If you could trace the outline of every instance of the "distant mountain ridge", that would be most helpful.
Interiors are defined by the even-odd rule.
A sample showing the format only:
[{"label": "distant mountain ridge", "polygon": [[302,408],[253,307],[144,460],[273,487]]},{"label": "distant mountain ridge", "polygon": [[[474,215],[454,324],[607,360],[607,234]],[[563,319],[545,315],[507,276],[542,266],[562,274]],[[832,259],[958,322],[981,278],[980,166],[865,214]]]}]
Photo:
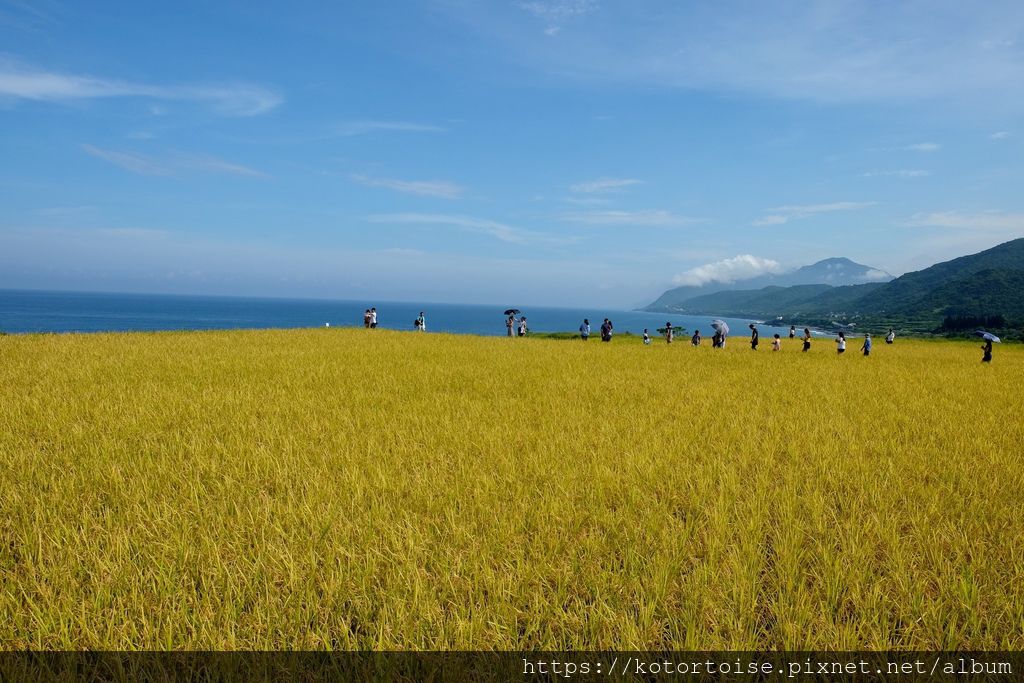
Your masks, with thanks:
[{"label": "distant mountain ridge", "polygon": [[804,285],[829,285],[833,287],[868,283],[886,282],[892,280],[894,276],[879,269],[857,263],[845,257],[832,257],[785,273],[769,274],[728,283],[712,282],[698,286],[687,285],[670,289],[642,310],[684,313],[703,313],[705,310],[694,310],[689,303],[693,299],[722,292],[742,290],[756,290],[771,286],[780,288]]},{"label": "distant mountain ridge", "polygon": [[1002,317],[1014,325],[1024,325],[1024,238],[1019,238],[984,251],[937,264],[925,269],[905,274],[888,282],[837,286],[825,284],[763,287],[756,289],[722,291],[690,298],[678,304],[677,312],[739,316],[807,323],[865,321],[903,323],[919,329],[936,329],[947,318]]}]

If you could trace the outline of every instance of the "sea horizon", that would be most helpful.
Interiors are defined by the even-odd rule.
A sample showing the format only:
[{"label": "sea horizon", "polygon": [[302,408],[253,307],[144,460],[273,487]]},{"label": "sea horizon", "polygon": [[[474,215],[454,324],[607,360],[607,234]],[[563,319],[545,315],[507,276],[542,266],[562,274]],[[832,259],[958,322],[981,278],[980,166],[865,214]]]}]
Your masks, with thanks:
[{"label": "sea horizon", "polygon": [[587,307],[455,303],[203,294],[149,293],[25,289],[0,289],[0,331],[12,334],[39,333],[92,333],[109,332],[340,327],[362,327],[362,313],[369,307],[377,307],[380,329],[413,330],[413,321],[423,310],[427,321],[426,332],[502,336],[506,334],[504,310],[515,307],[523,312],[531,332],[575,332],[587,317],[595,337],[604,318],[611,318],[617,333],[641,334],[646,327],[652,335],[667,322],[684,329],[687,336],[699,329],[704,336],[711,336],[710,321],[719,317],[730,325],[732,337],[745,336],[748,324],[755,321],[763,335],[788,332],[788,327],[771,326],[751,317],[677,315],[627,309]]}]

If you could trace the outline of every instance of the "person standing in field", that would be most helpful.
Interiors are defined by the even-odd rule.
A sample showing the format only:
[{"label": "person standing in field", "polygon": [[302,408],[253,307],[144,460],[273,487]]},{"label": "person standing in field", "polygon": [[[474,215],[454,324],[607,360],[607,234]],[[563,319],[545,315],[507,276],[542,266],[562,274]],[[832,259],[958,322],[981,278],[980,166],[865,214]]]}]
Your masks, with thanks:
[{"label": "person standing in field", "polygon": [[893,344],[895,337],[895,333],[893,328],[890,328],[885,338],[885,344]]},{"label": "person standing in field", "polygon": [[580,336],[583,341],[587,341],[589,338],[591,330],[589,320],[585,318],[579,329],[580,333]]},{"label": "person standing in field", "polygon": [[369,325],[371,329],[375,329],[377,326],[377,312],[375,307],[371,307],[370,312],[370,325]]},{"label": "person standing in field", "polygon": [[513,337],[513,328],[515,324],[515,317],[513,313],[511,316],[510,314],[507,320],[506,319],[507,335],[509,337]]},{"label": "person standing in field", "polygon": [[836,340],[835,341],[837,345],[837,350],[838,354],[844,354],[846,349],[846,340],[844,332],[839,332]]},{"label": "person standing in field", "polygon": [[983,353],[982,363],[989,363],[992,361],[992,357],[993,343],[991,339],[987,339],[982,347]]},{"label": "person standing in field", "polygon": [[791,325],[789,332],[789,338],[793,340],[796,336],[796,330],[795,325]]},{"label": "person standing in field", "polygon": [[645,345],[649,345],[651,343],[651,339],[647,328],[645,328],[643,332],[643,342]]},{"label": "person standing in field", "polygon": [[869,333],[865,333],[864,341],[861,348],[864,356],[869,356],[871,351],[872,345],[872,341]]},{"label": "person standing in field", "polygon": [[425,332],[425,316],[422,310],[416,320],[416,329],[421,332]]},{"label": "person standing in field", "polygon": [[607,319],[608,331],[608,337],[607,341],[611,341],[612,340],[614,325],[613,327],[613,322],[609,319]]},{"label": "person standing in field", "polygon": [[809,328],[805,328],[803,338],[803,346],[802,351],[805,352],[809,351],[811,347],[811,333]]},{"label": "person standing in field", "polygon": [[712,348],[722,348],[722,336],[720,331],[716,330],[712,338]]},{"label": "person standing in field", "polygon": [[759,343],[759,333],[755,324],[750,324],[749,327],[751,330],[751,340],[750,338],[751,349],[756,351]]},{"label": "person standing in field", "polygon": [[776,333],[773,338],[772,345],[772,351],[781,351],[781,339],[780,334]]},{"label": "person standing in field", "polygon": [[521,316],[519,323],[519,329],[518,333],[520,337],[525,337],[528,331],[526,316]]},{"label": "person standing in field", "polygon": [[370,320],[371,318],[370,309],[366,309],[364,313],[364,327],[368,330],[370,327]]},{"label": "person standing in field", "polygon": [[664,335],[667,343],[670,344],[672,343],[674,334],[674,330],[670,322],[666,322],[665,334]]},{"label": "person standing in field", "polygon": [[699,330],[696,330],[694,334],[691,338],[691,346],[700,346],[702,339]]}]

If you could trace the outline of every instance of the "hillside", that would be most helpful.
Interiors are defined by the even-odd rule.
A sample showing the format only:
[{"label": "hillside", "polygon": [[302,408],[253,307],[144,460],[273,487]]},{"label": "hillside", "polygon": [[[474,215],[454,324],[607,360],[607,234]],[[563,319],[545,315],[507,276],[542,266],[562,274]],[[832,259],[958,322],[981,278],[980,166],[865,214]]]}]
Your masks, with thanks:
[{"label": "hillside", "polygon": [[686,312],[692,309],[692,300],[696,298],[731,291],[756,291],[768,287],[781,288],[805,285],[828,285],[834,287],[888,281],[894,277],[878,269],[855,262],[847,258],[828,258],[787,273],[765,275],[728,283],[710,282],[700,286],[681,286],[666,291],[656,300],[643,309],[649,311]]}]

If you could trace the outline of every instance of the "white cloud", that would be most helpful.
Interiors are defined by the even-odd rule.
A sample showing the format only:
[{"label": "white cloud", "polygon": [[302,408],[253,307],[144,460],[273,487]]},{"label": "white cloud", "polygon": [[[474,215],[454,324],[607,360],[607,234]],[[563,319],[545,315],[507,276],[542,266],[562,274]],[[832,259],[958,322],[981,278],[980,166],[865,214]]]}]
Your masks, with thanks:
[{"label": "white cloud", "polygon": [[202,85],[198,84],[176,85],[157,85],[45,71],[8,61],[0,61],[0,96],[23,100],[59,102],[93,99],[135,97],[174,101],[189,101],[207,104],[220,114],[231,116],[250,116],[264,113],[277,107],[283,100],[280,95],[264,87],[247,84]]},{"label": "white cloud", "polygon": [[85,152],[136,174],[154,176],[169,176],[185,170],[193,169],[207,172],[250,177],[268,177],[265,173],[240,164],[230,162],[211,156],[174,153],[163,159],[157,159],[135,152],[105,149],[84,143],[81,147]]},{"label": "white cloud", "polygon": [[1007,131],[999,131],[991,134],[989,138],[994,140],[1005,139],[1010,137],[1010,133]]},{"label": "white cloud", "polygon": [[433,225],[456,228],[469,232],[488,235],[503,242],[520,245],[540,245],[557,246],[575,243],[577,239],[558,237],[544,233],[521,229],[495,221],[459,215],[408,213],[372,215],[366,219],[372,223],[383,224],[412,224]]},{"label": "white cloud", "polygon": [[370,187],[379,187],[414,195],[435,197],[447,199],[459,199],[465,191],[464,187],[448,181],[437,180],[427,181],[412,181],[383,178],[375,178],[353,173],[349,179],[362,185]]},{"label": "white cloud", "polygon": [[553,37],[559,34],[564,23],[575,18],[585,15],[597,9],[598,3],[594,0],[530,0],[518,2],[518,6],[547,24],[544,33],[549,36]]},{"label": "white cloud", "polygon": [[601,178],[595,180],[577,183],[569,187],[571,192],[593,194],[617,192],[627,187],[643,183],[643,181],[637,179],[625,178]]},{"label": "white cloud", "polygon": [[864,273],[861,279],[867,282],[877,282],[890,280],[893,277],[885,271],[874,269],[870,269]]},{"label": "white cloud", "polygon": [[[1018,0],[996,0],[986,3],[943,3],[941,12],[925,0],[877,4],[815,0],[779,4],[728,1],[711,3],[647,2],[639,12],[633,2],[606,3],[592,20],[559,34],[556,41],[539,33],[534,23],[505,12],[481,9],[476,2],[445,2],[443,7],[497,45],[497,51],[545,74],[578,80],[704,89],[831,102],[885,101],[958,103],[985,101],[987,107],[1024,106],[1024,62],[1016,39],[1024,28],[1024,13]],[[551,2],[519,3],[548,26],[562,25],[550,13],[574,4]]]},{"label": "white cloud", "polygon": [[931,142],[926,142],[922,143],[919,143],[907,145],[898,149],[907,151],[928,152],[936,151],[941,148],[941,145]]},{"label": "white cloud", "polygon": [[924,177],[932,175],[930,171],[917,169],[901,169],[897,170],[879,170],[862,173],[862,177],[877,177],[882,176],[907,178],[918,177]]},{"label": "white cloud", "polygon": [[768,214],[752,222],[751,225],[760,226],[783,224],[793,220],[803,219],[823,213],[842,211],[856,210],[872,206],[875,202],[835,202],[826,204],[804,205],[790,205],[766,209]]},{"label": "white cloud", "polygon": [[675,227],[699,223],[700,219],[677,215],[665,210],[653,210],[623,211],[610,210],[606,211],[570,212],[562,215],[562,220],[572,223],[601,226],[602,225],[611,225],[662,227]]},{"label": "white cloud", "polygon": [[402,121],[363,120],[343,122],[336,127],[336,134],[345,137],[357,136],[377,132],[447,132],[446,128],[436,125]]},{"label": "white cloud", "polygon": [[1018,213],[1006,213],[998,211],[989,211],[970,213],[950,211],[927,213],[916,213],[905,224],[912,227],[936,227],[970,231],[977,231],[1007,233],[1024,233],[1024,214]]},{"label": "white cloud", "polygon": [[737,281],[772,273],[778,273],[783,271],[782,265],[773,260],[746,254],[696,267],[675,276],[672,281],[677,285],[700,286],[712,282],[728,284]]},{"label": "white cloud", "polygon": [[594,206],[610,204],[612,200],[607,198],[595,197],[565,197],[563,201],[571,204],[583,206]]}]

